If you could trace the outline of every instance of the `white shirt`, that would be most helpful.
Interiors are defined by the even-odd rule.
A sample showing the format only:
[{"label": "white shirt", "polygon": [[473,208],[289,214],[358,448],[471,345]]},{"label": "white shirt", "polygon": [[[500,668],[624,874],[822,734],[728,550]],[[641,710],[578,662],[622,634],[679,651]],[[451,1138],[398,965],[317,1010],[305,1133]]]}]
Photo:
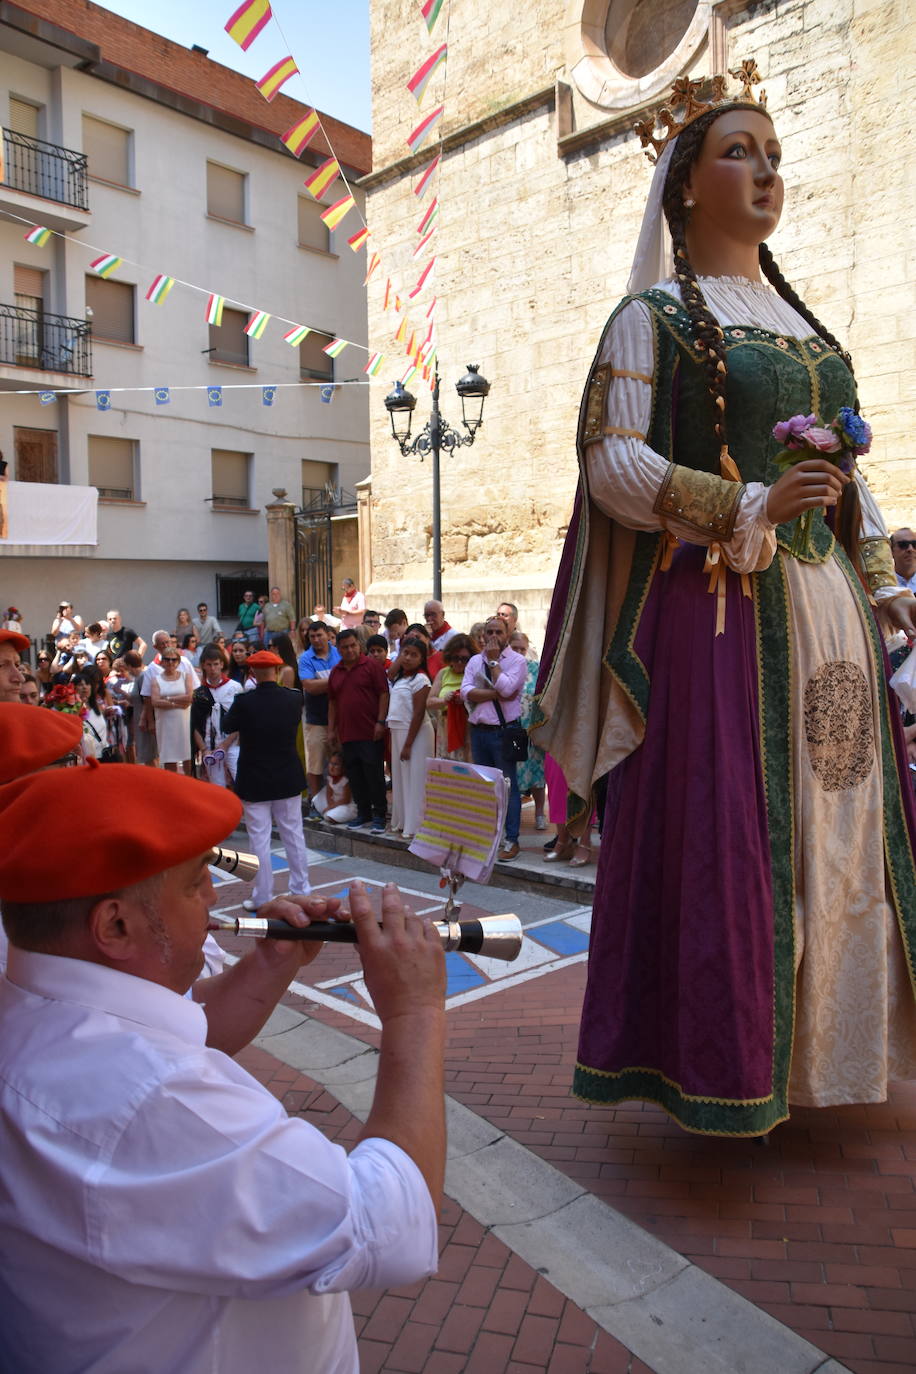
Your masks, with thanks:
[{"label": "white shirt", "polygon": [[[648,380],[654,372],[654,341],[649,308],[641,301],[631,301],[616,317],[604,340],[599,363],[613,362],[616,374],[608,395],[608,418],[613,426],[630,434],[609,435],[587,447],[587,463],[591,495],[600,508],[622,524],[638,530],[657,530],[662,527],[653,507],[668,468],[668,460],[655,452],[640,436],[649,433],[653,392]],[[798,339],[809,338],[813,332],[809,324],[767,284],[738,277],[699,277],[703,294],[720,327],[750,325]],[[768,488],[760,482],[748,482],[738,509],[732,539],[722,545],[727,564],[737,572],[761,571],[770,565],[776,549],[775,527],[767,520],[765,510]],[[887,537],[884,520],[861,474],[857,478],[863,517],[863,537]],[[666,517],[665,526],[676,536],[695,544],[703,541],[695,528]],[[656,284],[679,304],[681,299],[675,282],[669,280]]]},{"label": "white shirt", "polygon": [[[139,680],[139,686],[138,693],[141,698],[151,698],[153,680],[164,672],[163,664],[155,660],[146,666]],[[177,667],[186,681],[186,690],[193,691],[200,685],[201,678],[193,665],[187,659],[180,657]]]},{"label": "white shirt", "polygon": [[411,676],[403,675],[390,685],[389,703],[386,722],[390,726],[406,727],[410,725],[413,717],[413,698],[416,693],[431,686],[429,677],[420,671]]},{"label": "white shirt", "polygon": [[0,981],[0,1288],[0,1371],[4,1374],[164,1374],[245,1374],[265,1366],[288,1373],[357,1374],[358,1358],[347,1289],[403,1286],[436,1271],[437,1218],[422,1175],[406,1154],[385,1139],[364,1140],[349,1155],[300,1118],[290,1118],[272,1095],[230,1058],[205,1046],[206,1020],[201,1006],[153,983],[91,963],[10,948],[7,978]]}]

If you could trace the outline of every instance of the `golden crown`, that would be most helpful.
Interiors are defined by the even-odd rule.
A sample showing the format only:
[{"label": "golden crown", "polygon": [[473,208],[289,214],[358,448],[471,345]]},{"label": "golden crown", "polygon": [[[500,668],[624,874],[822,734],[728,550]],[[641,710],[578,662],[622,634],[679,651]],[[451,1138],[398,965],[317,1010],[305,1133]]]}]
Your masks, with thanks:
[{"label": "golden crown", "polygon": [[762,79],[755,61],[752,57],[743,61],[738,69],[729,70],[728,75],[741,84],[741,94],[726,94],[726,76],[722,74],[695,79],[684,76],[677,79],[665,104],[633,126],[651,163],[655,163],[668,143],[697,118],[713,109],[734,104],[756,104],[766,109],[766,91],[762,88],[756,98],[753,89]]}]

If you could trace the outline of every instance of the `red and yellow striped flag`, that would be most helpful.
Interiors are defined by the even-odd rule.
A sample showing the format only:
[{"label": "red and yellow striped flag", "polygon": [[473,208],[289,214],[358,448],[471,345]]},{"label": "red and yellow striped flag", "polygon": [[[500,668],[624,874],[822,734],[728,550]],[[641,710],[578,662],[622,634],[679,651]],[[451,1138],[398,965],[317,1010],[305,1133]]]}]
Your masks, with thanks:
[{"label": "red and yellow striped flag", "polygon": [[287,56],[272,66],[256,84],[258,89],[268,102],[272,102],[285,82],[293,75],[300,72],[292,56]]},{"label": "red and yellow striped flag", "polygon": [[340,169],[336,159],[332,155],[313,171],[313,172],[304,182],[305,188],[318,200],[338,176]]},{"label": "red and yellow striped flag", "polygon": [[272,14],[269,0],[244,0],[226,23],[225,30],[246,52],[270,19]]}]

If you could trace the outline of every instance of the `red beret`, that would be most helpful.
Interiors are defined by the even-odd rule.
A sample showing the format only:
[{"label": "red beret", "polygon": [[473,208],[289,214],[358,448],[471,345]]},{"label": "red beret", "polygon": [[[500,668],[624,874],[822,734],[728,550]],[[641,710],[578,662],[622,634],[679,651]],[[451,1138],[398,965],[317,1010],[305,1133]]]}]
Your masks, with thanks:
[{"label": "red beret", "polygon": [[[241,819],[242,803],[224,788],[163,770],[128,764],[100,765],[93,758],[84,766],[38,773],[0,787],[0,898],[15,902],[48,902],[97,895],[124,888],[200,855],[225,840]],[[52,854],[69,854],[71,862],[49,863]]]},{"label": "red beret", "polygon": [[82,735],[82,722],[79,716],[15,703],[0,704],[0,784],[9,782],[43,768],[70,753],[79,746]]},{"label": "red beret", "polygon": [[28,651],[30,645],[30,641],[28,637],[22,634],[4,629],[0,631],[0,644],[7,642],[11,643],[17,649],[20,654]]},{"label": "red beret", "polygon": [[260,650],[249,656],[247,660],[247,665],[255,667],[282,667],[284,664],[284,660],[276,654],[268,650]]}]

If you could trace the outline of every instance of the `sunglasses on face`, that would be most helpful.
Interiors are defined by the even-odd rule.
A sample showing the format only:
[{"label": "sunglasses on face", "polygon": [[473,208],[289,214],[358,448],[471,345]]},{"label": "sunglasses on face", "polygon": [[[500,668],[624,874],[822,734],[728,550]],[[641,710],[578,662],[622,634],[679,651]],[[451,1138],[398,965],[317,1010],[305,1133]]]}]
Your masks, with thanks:
[{"label": "sunglasses on face", "polygon": [[916,540],[899,540],[895,542],[894,547],[901,550],[908,549],[916,549]]},{"label": "sunglasses on face", "polygon": [[161,661],[164,663],[176,663],[180,661],[177,656],[163,656]]}]

